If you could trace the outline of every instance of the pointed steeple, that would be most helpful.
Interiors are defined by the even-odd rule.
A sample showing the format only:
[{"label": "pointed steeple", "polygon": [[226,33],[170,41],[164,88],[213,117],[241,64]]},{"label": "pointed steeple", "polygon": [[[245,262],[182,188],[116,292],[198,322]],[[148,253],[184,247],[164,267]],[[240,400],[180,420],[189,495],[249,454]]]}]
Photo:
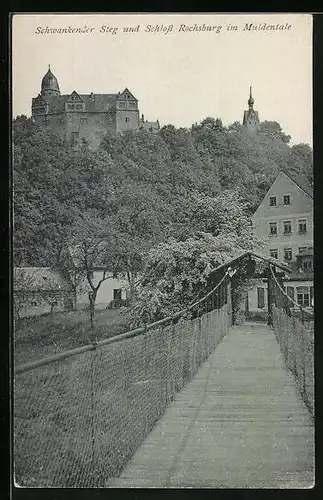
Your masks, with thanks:
[{"label": "pointed steeple", "polygon": [[252,86],[250,86],[250,90],[248,102],[249,109],[252,109],[254,104],[254,100],[252,94]]},{"label": "pointed steeple", "polygon": [[249,91],[248,106],[248,110],[244,111],[243,122],[243,124],[249,132],[254,133],[258,131],[260,125],[258,112],[254,110],[253,105],[254,107],[254,99],[252,93],[252,86],[250,86]]}]

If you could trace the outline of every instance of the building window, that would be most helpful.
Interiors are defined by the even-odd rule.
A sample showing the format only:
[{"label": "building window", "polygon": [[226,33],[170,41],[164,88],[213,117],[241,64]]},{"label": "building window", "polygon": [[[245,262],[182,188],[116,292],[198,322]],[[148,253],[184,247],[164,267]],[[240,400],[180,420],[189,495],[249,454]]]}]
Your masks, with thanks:
[{"label": "building window", "polygon": [[276,206],[276,197],[274,196],[270,197],[269,198],[269,205],[272,206]]},{"label": "building window", "polygon": [[304,271],[312,271],[313,269],[313,263],[312,259],[305,259],[307,260],[303,260],[302,267]]},{"label": "building window", "polygon": [[299,233],[302,234],[306,233],[307,231],[306,219],[302,219],[298,221],[298,223]]},{"label": "building window", "polygon": [[82,124],[86,124],[87,122],[87,117],[81,117],[81,122]]},{"label": "building window", "polygon": [[293,260],[292,259],[292,249],[290,248],[285,248],[284,251],[284,260],[289,261]]},{"label": "building window", "polygon": [[307,247],[306,246],[304,247],[299,247],[299,254],[301,254],[307,251]]},{"label": "building window", "polygon": [[309,297],[309,291],[308,287],[298,287],[296,288],[297,294],[297,301],[298,305],[305,307],[308,307],[310,298]]},{"label": "building window", "polygon": [[127,123],[129,122],[129,118],[127,116],[125,119],[126,124]]},{"label": "building window", "polygon": [[295,291],[293,286],[287,286],[286,289],[286,293],[291,300],[288,301],[288,307],[293,307],[294,303],[293,304],[294,299]]},{"label": "building window", "polygon": [[116,300],[121,300],[122,298],[122,290],[120,289],[114,289],[113,292],[113,299]]},{"label": "building window", "polygon": [[123,102],[119,102],[119,107],[121,108],[125,108],[125,103]]},{"label": "building window", "polygon": [[292,230],[291,223],[291,221],[285,221],[283,222],[284,230],[284,234],[291,234]]},{"label": "building window", "polygon": [[278,249],[270,249],[270,257],[277,259],[278,259]]},{"label": "building window", "polygon": [[290,205],[290,195],[284,195],[283,198],[283,204],[286,205]]},{"label": "building window", "polygon": [[310,286],[310,304],[313,308],[314,306],[314,287],[312,286]]},{"label": "building window", "polygon": [[292,286],[287,286],[286,291],[287,295],[292,299],[294,299],[294,287]]},{"label": "building window", "polygon": [[258,308],[263,308],[265,307],[265,303],[264,288],[262,287],[257,287],[257,294]]},{"label": "building window", "polygon": [[82,104],[77,104],[76,107],[76,109],[81,110],[82,108]]},{"label": "building window", "polygon": [[269,223],[270,235],[277,235],[277,223],[275,222],[271,223]]}]

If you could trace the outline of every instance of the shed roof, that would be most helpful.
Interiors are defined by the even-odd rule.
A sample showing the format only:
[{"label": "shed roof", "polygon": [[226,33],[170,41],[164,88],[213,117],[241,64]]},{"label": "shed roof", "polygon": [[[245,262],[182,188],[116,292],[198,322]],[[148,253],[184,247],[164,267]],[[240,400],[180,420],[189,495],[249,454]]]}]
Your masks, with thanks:
[{"label": "shed roof", "polygon": [[55,290],[60,291],[65,291],[70,288],[68,282],[63,278],[59,272],[54,270],[49,267],[16,267],[14,270],[14,289],[17,291],[29,290],[27,291],[51,291]]}]

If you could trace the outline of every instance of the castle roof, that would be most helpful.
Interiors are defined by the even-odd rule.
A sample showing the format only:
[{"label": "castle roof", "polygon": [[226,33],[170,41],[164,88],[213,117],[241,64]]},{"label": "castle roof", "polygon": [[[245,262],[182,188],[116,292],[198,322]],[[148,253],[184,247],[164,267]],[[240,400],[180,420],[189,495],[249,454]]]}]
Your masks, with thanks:
[{"label": "castle roof", "polygon": [[44,76],[41,83],[41,91],[42,93],[49,90],[51,91],[60,92],[58,81],[54,74],[50,71],[50,66],[47,72]]},{"label": "castle roof", "polygon": [[[98,112],[107,111],[107,108],[116,104],[117,94],[77,94],[85,104],[86,110],[90,112]],[[65,112],[65,104],[70,98],[71,94],[66,95],[62,95],[56,96],[49,95],[42,96],[43,98],[49,106],[49,112],[54,113]],[[36,103],[37,98],[32,98],[32,105],[33,107]]]}]

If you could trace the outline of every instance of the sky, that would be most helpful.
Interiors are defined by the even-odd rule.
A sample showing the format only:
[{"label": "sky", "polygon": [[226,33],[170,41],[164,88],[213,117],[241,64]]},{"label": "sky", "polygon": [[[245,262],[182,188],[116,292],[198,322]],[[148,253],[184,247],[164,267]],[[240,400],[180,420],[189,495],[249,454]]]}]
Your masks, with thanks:
[{"label": "sky", "polygon": [[[169,124],[186,127],[208,116],[220,117],[225,125],[242,120],[251,84],[255,101],[254,107],[259,113],[260,120],[278,121],[285,133],[291,135],[293,144],[303,142],[312,144],[312,17],[307,14],[247,14],[239,15],[153,14],[143,15],[91,14],[71,15],[29,14],[14,16],[12,36],[12,94],[13,116],[31,114],[31,99],[39,94],[41,81],[49,66],[58,80],[62,94],[69,94],[74,90],[81,94],[98,93],[116,93],[127,87],[139,101],[139,109],[149,121],[159,119],[161,126]],[[41,29],[63,29],[61,28],[94,28],[86,33],[37,33]],[[251,23],[255,26],[273,25],[290,26],[292,28],[277,30],[246,30],[245,25]],[[194,24],[221,27],[212,31],[190,31]],[[139,32],[124,32],[122,28],[139,26]],[[102,26],[119,29],[115,32],[100,32]],[[228,30],[229,26],[237,26],[238,30]],[[160,32],[152,31],[158,25]]]}]

